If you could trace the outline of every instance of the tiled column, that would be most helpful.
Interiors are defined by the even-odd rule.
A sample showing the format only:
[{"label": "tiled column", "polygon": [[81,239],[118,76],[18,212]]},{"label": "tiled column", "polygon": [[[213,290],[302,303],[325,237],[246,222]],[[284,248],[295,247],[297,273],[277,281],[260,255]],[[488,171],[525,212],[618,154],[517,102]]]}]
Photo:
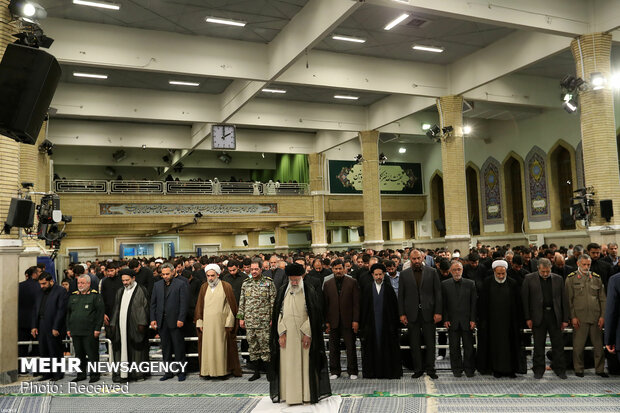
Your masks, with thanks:
[{"label": "tiled column", "polygon": [[459,249],[466,252],[469,248],[470,237],[468,219],[466,178],[464,156],[463,122],[462,111],[463,100],[462,96],[446,96],[437,99],[437,106],[441,123],[440,127],[453,126],[453,131],[441,140],[445,218],[446,234],[445,238],[447,246],[450,250]]},{"label": "tiled column", "polygon": [[275,252],[279,254],[287,254],[289,249],[288,242],[288,230],[284,227],[278,226],[274,228],[275,242]]},{"label": "tiled column", "polygon": [[[579,93],[579,102],[583,151],[585,185],[593,188],[595,203],[595,215],[591,222],[589,230],[592,240],[596,242],[603,242],[618,241],[620,230],[620,183],[614,112],[613,93],[610,85],[611,79],[610,59],[612,39],[612,34],[595,33],[581,36],[571,41],[571,48],[576,64],[576,75],[590,84],[587,88]],[[612,200],[614,215],[608,223],[601,215],[599,200]],[[606,86],[598,90],[593,90],[591,83],[591,75],[598,72],[608,80]]]},{"label": "tiled column", "polygon": [[383,249],[384,239],[383,241],[382,226],[381,203],[379,172],[379,161],[378,144],[379,132],[374,130],[372,131],[363,131],[359,134],[361,145],[363,160],[362,165],[363,187],[363,205],[364,227],[364,237],[363,248],[377,250]]},{"label": "tiled column", "polygon": [[325,219],[325,197],[323,169],[324,158],[322,154],[313,153],[308,156],[309,165],[310,191],[313,202],[313,219],[311,227],[312,233],[312,241],[311,248],[314,253],[322,253],[326,251],[328,246],[327,241]]}]

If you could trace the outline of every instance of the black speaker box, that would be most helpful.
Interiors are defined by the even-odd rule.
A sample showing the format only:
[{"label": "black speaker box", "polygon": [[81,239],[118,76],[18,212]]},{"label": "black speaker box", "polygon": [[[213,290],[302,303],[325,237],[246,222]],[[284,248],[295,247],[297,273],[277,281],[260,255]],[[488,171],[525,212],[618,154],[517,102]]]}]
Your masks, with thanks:
[{"label": "black speaker box", "polygon": [[359,237],[363,237],[364,235],[364,226],[361,226],[357,228],[358,234]]},{"label": "black speaker box", "polygon": [[311,232],[307,232],[306,235],[307,241],[312,241],[312,234]]},{"label": "black speaker box", "polygon": [[61,76],[61,67],[53,56],[42,50],[14,44],[9,44],[0,63],[0,126],[0,133],[17,141],[34,145],[36,141]]},{"label": "black speaker box", "polygon": [[248,246],[248,241],[247,240],[243,240],[243,244],[244,246]]},{"label": "black speaker box", "polygon": [[274,236],[271,236],[270,238],[270,242],[273,244],[275,244],[275,240],[276,241]]},{"label": "black speaker box", "polygon": [[35,204],[29,200],[17,198],[12,198],[11,201],[6,221],[7,224],[12,227],[23,228],[27,228],[32,227],[34,222]]},{"label": "black speaker box", "polygon": [[605,218],[607,222],[609,222],[613,216],[613,204],[612,200],[602,200],[601,199],[600,204],[601,217]]}]

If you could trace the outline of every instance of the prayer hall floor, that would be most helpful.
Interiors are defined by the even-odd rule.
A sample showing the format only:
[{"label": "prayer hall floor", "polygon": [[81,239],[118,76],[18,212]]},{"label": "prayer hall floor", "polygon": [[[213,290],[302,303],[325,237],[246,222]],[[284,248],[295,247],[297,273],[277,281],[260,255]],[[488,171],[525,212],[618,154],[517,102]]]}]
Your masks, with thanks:
[{"label": "prayer hall floor", "polygon": [[[535,380],[532,373],[513,379],[477,375],[473,378],[454,378],[450,371],[439,369],[439,380],[431,380],[425,376],[419,379],[412,379],[410,371],[405,371],[404,378],[397,380],[360,379],[353,381],[344,376],[331,382],[333,393],[343,396],[340,413],[366,412],[370,413],[421,412],[620,412],[620,376],[613,376],[606,379],[595,376],[593,370],[586,370],[585,378],[578,378],[570,371],[568,380],[561,380],[548,370],[542,380]],[[70,376],[56,383],[62,391],[57,394],[24,394],[19,383],[0,387],[0,413],[81,413],[95,411],[103,413],[134,412],[154,413],[161,412],[195,412],[218,413],[251,412],[261,398],[268,394],[268,383],[265,376],[254,382],[247,382],[248,374],[240,378],[231,378],[225,381],[204,381],[194,373],[189,375],[185,382],[178,382],[175,378],[161,383],[156,376],[142,382],[129,383],[128,394],[118,392],[87,394],[67,393],[68,382],[74,377]],[[112,384],[111,377],[104,375],[98,383]],[[33,381],[31,376],[21,376],[19,381]],[[447,362],[439,362],[438,367],[447,367]]]}]

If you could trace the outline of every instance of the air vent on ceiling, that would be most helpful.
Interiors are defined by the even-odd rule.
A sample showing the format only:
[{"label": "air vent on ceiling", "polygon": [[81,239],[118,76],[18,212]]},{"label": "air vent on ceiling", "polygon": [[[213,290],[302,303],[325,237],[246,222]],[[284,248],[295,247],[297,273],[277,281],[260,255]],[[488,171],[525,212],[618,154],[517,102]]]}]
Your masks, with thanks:
[{"label": "air vent on ceiling", "polygon": [[425,19],[423,19],[419,17],[412,17],[406,24],[406,26],[418,28],[421,28],[426,25],[429,21]]}]

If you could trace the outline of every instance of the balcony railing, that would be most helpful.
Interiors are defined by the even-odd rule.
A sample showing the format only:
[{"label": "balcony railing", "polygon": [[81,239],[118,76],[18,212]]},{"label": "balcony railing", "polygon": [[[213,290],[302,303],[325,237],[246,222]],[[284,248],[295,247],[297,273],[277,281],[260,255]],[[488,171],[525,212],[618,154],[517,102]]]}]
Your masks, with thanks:
[{"label": "balcony railing", "polygon": [[132,194],[169,194],[200,195],[308,195],[309,191],[308,183],[283,183],[271,182],[267,183],[253,182],[218,182],[208,181],[204,182],[188,181],[164,181],[118,180],[109,181],[101,180],[55,180],[55,189],[56,193],[85,193]]}]

